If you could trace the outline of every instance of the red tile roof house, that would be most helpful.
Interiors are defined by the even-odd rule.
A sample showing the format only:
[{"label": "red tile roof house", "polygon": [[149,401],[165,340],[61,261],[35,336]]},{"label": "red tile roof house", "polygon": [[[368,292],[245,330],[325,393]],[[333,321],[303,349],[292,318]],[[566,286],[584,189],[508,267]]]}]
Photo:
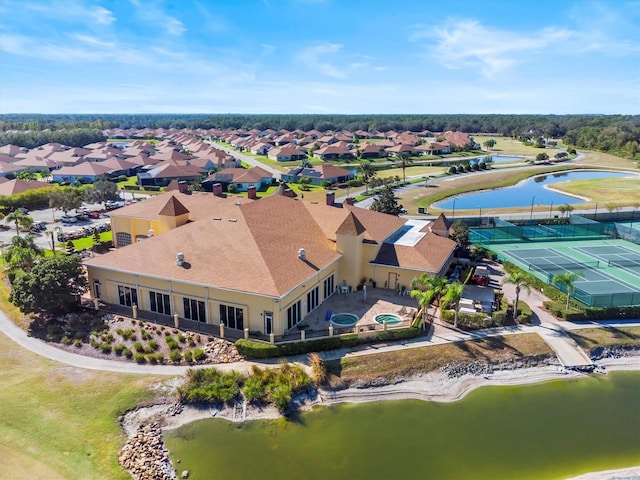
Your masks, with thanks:
[{"label": "red tile roof house", "polygon": [[339,145],[335,144],[333,145],[326,145],[313,152],[313,156],[321,159],[324,161],[337,159],[350,158],[354,158],[355,156],[353,151],[347,146],[343,144]]},{"label": "red tile roof house", "polygon": [[419,155],[439,155],[451,153],[451,149],[449,145],[442,143],[430,143],[419,145],[414,147],[414,151]]},{"label": "red tile roof house", "polygon": [[389,154],[385,151],[385,147],[380,145],[380,144],[368,142],[359,144],[356,148],[360,150],[360,158],[380,158],[387,157]]},{"label": "red tile roof house", "polygon": [[376,283],[378,288],[398,289],[423,273],[442,276],[450,266],[456,245],[454,241],[429,231],[427,221],[412,221],[356,207],[336,208],[329,204],[306,202],[280,195],[274,195],[255,200],[235,196],[224,198],[199,192],[190,195],[168,192],[114,211],[110,216],[117,250],[85,260],[92,297],[98,297],[115,311],[130,312],[135,303],[140,317],[172,326],[176,314],[181,327],[216,334],[223,323],[228,338],[238,338],[250,330],[265,335],[273,333],[278,341],[310,313],[323,307],[323,302],[335,294],[340,285],[358,286],[363,278]]},{"label": "red tile roof house", "polygon": [[102,162],[85,162],[72,166],[66,166],[52,172],[53,180],[54,183],[58,183],[67,182],[71,183],[78,181],[81,183],[91,183],[100,177],[107,175],[113,170],[113,167],[103,165]]},{"label": "red tile roof house", "polygon": [[155,166],[145,167],[149,170],[142,169],[137,175],[138,179],[138,185],[143,186],[167,186],[172,180],[185,181],[189,183],[196,181],[200,181],[207,172],[207,171],[199,167],[191,166],[178,166],[169,162],[163,162]]},{"label": "red tile roof house", "polygon": [[267,153],[267,157],[274,160],[279,161],[295,161],[305,159],[308,157],[306,151],[293,145],[288,145],[281,148],[274,148],[270,149]]},{"label": "red tile roof house", "polygon": [[233,183],[238,191],[247,191],[251,187],[255,187],[257,191],[263,191],[267,188],[272,185],[273,178],[271,173],[259,167],[254,167],[249,169],[239,168],[230,168],[218,171],[203,180],[202,184],[205,191],[212,191],[214,184],[218,183],[222,185],[223,191],[227,191],[227,187]]},{"label": "red tile roof house", "polygon": [[19,179],[15,179],[13,180],[7,180],[0,183],[0,196],[9,196],[19,194],[29,190],[32,190],[44,188],[50,188],[54,186],[52,184],[39,181],[35,180],[29,180],[27,181]]},{"label": "red tile roof house", "polygon": [[299,179],[305,177],[309,177],[312,185],[322,185],[323,181],[328,181],[332,184],[343,183],[355,178],[355,174],[353,171],[338,167],[334,165],[320,165],[313,168],[307,168],[297,167],[286,173],[281,174],[282,181],[293,183],[298,183]]}]

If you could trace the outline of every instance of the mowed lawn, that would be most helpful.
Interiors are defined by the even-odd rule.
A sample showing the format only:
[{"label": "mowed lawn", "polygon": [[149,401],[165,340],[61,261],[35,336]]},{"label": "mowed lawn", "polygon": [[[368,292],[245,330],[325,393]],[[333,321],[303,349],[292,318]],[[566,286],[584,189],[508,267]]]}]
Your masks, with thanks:
[{"label": "mowed lawn", "polygon": [[579,180],[575,180],[568,182],[562,182],[550,185],[552,188],[579,196],[588,197],[591,202],[599,202],[600,206],[606,208],[607,205],[616,206],[628,205],[633,202],[640,204],[640,177],[636,174],[632,177],[597,179]]},{"label": "mowed lawn", "polygon": [[40,357],[18,346],[5,336],[0,334],[0,455],[1,460],[0,479],[28,478],[33,479],[126,479],[131,477],[118,465],[117,456],[126,438],[117,421],[120,414],[153,397],[150,385],[158,381],[158,377],[125,375],[80,369],[63,365]]},{"label": "mowed lawn", "polygon": [[[490,139],[494,139],[497,143],[488,153],[505,154],[513,154],[534,156],[545,151],[551,157],[559,151],[564,151],[564,148],[559,148],[555,149],[551,148],[546,149],[536,148],[535,147],[526,145],[520,141],[510,137],[506,137],[487,135],[472,135],[472,138],[484,148],[484,142]],[[559,147],[562,147],[561,141],[557,139]]]}]

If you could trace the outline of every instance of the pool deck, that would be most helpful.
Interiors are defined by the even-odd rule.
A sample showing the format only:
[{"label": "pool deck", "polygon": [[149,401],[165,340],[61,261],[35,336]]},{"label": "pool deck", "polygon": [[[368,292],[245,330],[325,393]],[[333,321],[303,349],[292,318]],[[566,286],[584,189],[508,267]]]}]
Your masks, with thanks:
[{"label": "pool deck", "polygon": [[[406,327],[413,318],[414,314],[418,309],[418,303],[408,295],[399,295],[395,290],[389,289],[367,287],[366,292],[362,290],[349,293],[335,293],[328,299],[322,303],[320,307],[306,315],[302,321],[285,335],[286,339],[300,338],[300,330],[305,330],[307,337],[328,335],[328,329],[331,323],[326,319],[328,309],[334,314],[341,313],[350,313],[356,315],[359,319],[357,327],[364,330],[382,330],[383,326],[375,321],[376,315],[387,313],[398,315],[403,321],[397,325],[388,327]],[[346,333],[356,330],[352,327],[334,327],[336,333]]]}]

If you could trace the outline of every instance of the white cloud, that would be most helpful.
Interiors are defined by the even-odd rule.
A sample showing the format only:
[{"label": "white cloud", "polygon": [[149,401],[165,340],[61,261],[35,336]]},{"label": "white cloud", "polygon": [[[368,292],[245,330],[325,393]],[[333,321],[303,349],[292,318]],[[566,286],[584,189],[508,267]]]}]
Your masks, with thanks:
[{"label": "white cloud", "polygon": [[163,30],[170,35],[175,36],[180,36],[187,30],[184,24],[179,20],[171,16],[153,4],[146,2],[142,5],[139,0],[130,0],[136,9],[136,15],[142,20],[155,26],[155,27]]},{"label": "white cloud", "polygon": [[344,70],[327,61],[326,57],[332,56],[342,49],[342,45],[334,43],[324,42],[302,49],[296,56],[297,60],[308,68],[328,76],[335,78],[345,78],[346,74]]},{"label": "white cloud", "polygon": [[85,5],[80,1],[44,2],[26,2],[22,1],[17,4],[21,11],[30,12],[30,15],[39,14],[49,18],[53,18],[67,20],[81,20],[86,23],[97,23],[103,25],[110,25],[115,22],[116,18],[111,11],[101,6],[95,6]]},{"label": "white cloud", "polygon": [[449,22],[444,26],[425,31],[417,32],[411,36],[409,40],[418,41],[426,38],[435,40],[435,44],[430,45],[430,51],[434,58],[447,68],[453,69],[466,68],[479,68],[485,77],[490,77],[513,66],[522,61],[529,55],[540,53],[553,46],[570,39],[575,33],[567,29],[547,28],[534,32],[520,32],[494,29],[483,26],[480,22],[473,20],[459,20],[455,22]]}]

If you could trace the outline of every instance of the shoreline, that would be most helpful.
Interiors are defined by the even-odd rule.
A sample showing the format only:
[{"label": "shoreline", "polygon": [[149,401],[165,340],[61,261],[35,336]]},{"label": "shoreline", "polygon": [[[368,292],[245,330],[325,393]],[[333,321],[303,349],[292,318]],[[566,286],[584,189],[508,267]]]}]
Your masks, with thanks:
[{"label": "shoreline", "polygon": [[[305,397],[297,399],[298,411],[310,411],[317,406],[329,406],[341,403],[359,403],[411,399],[426,401],[447,403],[459,401],[478,388],[488,386],[505,386],[526,385],[555,380],[584,378],[591,374],[566,369],[556,364],[510,370],[499,370],[487,375],[466,375],[451,378],[441,371],[433,371],[399,383],[376,387],[358,388],[351,387],[343,390],[329,390],[319,389],[315,397]],[[126,414],[121,423],[129,441],[140,426],[152,423],[157,424],[162,432],[175,429],[192,422],[208,418],[216,418],[238,423],[246,421],[276,419],[282,416],[274,406],[261,408],[243,404],[235,404],[232,408],[225,405],[222,409],[201,405],[158,404],[139,408]],[[601,371],[640,371],[640,356],[628,356],[624,357],[599,359],[597,363]],[[588,473],[573,478],[572,480],[602,480],[621,475],[628,475],[640,476],[640,465],[629,468]]]}]

